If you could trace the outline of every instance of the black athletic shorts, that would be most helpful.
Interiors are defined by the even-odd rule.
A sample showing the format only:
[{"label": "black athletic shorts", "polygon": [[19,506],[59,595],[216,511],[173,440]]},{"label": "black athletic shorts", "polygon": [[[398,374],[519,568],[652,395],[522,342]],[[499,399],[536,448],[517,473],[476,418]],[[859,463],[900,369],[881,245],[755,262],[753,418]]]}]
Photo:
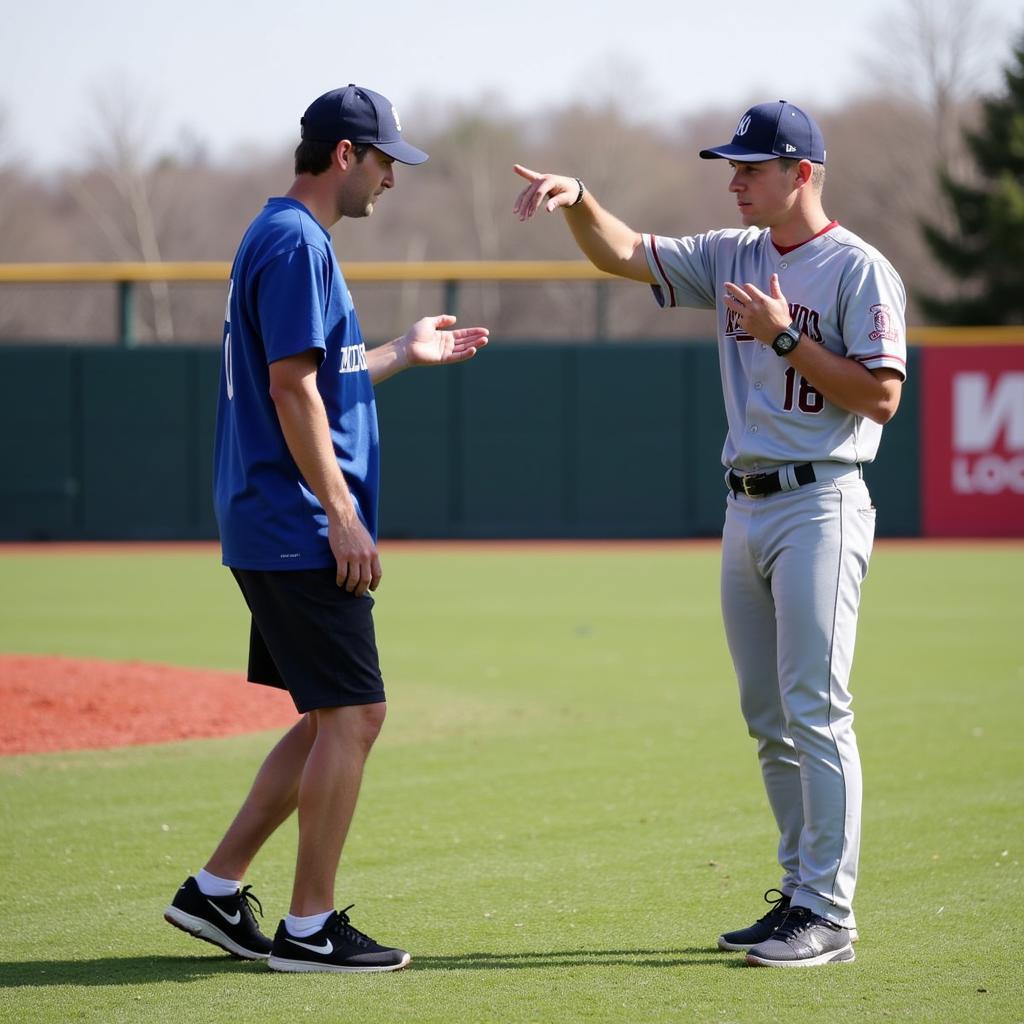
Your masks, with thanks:
[{"label": "black athletic shorts", "polygon": [[372,617],[373,599],[367,594],[358,598],[336,584],[336,569],[269,571],[231,569],[252,615],[248,668],[248,681],[288,690],[300,714],[320,708],[369,704],[385,701]]}]

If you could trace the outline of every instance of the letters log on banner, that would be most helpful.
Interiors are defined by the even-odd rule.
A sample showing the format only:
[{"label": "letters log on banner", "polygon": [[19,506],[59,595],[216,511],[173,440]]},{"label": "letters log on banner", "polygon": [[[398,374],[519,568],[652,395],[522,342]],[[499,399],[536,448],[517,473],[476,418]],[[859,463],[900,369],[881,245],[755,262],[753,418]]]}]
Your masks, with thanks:
[{"label": "letters log on banner", "polygon": [[923,463],[923,529],[925,536],[1024,537],[1024,346],[1005,347],[971,347],[927,350],[923,362],[922,429]]}]

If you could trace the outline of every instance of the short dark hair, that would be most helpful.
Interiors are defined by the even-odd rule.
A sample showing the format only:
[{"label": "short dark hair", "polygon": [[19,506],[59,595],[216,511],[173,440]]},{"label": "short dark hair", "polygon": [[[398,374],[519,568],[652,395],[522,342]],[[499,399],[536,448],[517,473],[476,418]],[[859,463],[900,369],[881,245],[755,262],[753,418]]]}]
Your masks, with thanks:
[{"label": "short dark hair", "polygon": [[[825,164],[813,163],[812,175],[810,181],[811,186],[815,192],[820,194],[823,190],[825,181]],[[801,160],[784,158],[780,158],[779,162],[784,171],[788,172],[797,166]]]},{"label": "short dark hair", "polygon": [[[330,166],[333,153],[337,145],[337,141],[330,142],[319,140],[308,139],[301,141],[295,151],[294,157],[295,163],[295,175],[307,174],[317,175],[326,171]],[[357,162],[361,163],[367,152],[373,147],[368,143],[353,143],[353,149]]]}]

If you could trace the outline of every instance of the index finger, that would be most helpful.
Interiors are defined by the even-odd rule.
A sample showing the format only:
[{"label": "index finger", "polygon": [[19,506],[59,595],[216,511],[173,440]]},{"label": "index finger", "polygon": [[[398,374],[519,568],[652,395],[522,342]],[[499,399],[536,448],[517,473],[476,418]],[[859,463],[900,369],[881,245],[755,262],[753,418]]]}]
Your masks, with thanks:
[{"label": "index finger", "polygon": [[729,291],[733,298],[749,301],[750,297],[741,287],[731,282],[724,282],[725,288]]},{"label": "index finger", "polygon": [[530,181],[537,181],[542,175],[522,165],[516,164],[513,167],[513,171],[518,175]]}]

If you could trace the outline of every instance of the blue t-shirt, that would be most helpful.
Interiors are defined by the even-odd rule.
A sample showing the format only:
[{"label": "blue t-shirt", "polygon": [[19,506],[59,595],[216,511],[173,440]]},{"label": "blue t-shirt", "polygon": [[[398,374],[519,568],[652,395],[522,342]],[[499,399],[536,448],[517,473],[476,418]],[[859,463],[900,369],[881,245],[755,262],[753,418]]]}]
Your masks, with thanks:
[{"label": "blue t-shirt", "polygon": [[336,564],[327,541],[327,520],[323,507],[307,485],[289,451],[270,394],[269,363],[315,348],[321,358],[316,383],[327,413],[334,449],[362,523],[376,541],[379,474],[379,443],[375,401],[356,312],[326,231],[300,202],[289,198],[272,198],[248,228],[234,260],[227,304],[214,454],[214,495],[225,566],[261,570],[324,568]]}]

